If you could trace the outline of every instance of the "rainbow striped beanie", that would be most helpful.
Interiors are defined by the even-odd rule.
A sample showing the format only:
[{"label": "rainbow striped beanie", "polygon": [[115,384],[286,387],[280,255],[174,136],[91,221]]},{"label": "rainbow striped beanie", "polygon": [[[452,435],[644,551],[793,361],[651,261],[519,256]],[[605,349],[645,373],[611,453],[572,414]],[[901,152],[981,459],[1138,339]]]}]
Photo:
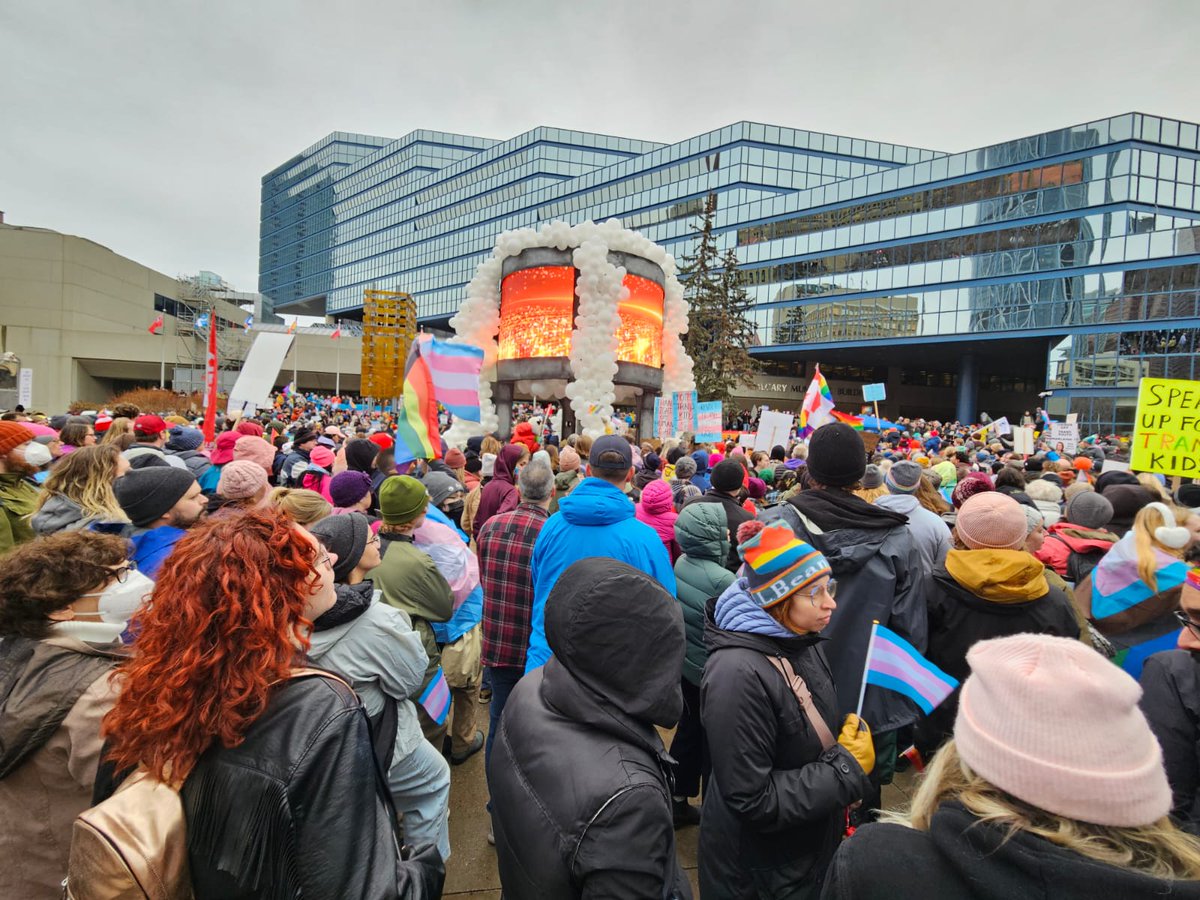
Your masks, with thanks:
[{"label": "rainbow striped beanie", "polygon": [[796,591],[814,583],[822,577],[831,574],[830,565],[822,553],[797,538],[786,522],[778,521],[767,524],[761,531],[739,544],[738,551],[745,564],[744,571],[750,595],[763,608],[774,606]]}]

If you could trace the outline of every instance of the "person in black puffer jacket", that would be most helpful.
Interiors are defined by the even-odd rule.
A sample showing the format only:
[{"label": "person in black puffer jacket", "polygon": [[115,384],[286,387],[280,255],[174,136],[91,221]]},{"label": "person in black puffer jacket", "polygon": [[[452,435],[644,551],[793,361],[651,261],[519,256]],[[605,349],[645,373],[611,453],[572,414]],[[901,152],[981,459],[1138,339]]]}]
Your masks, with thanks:
[{"label": "person in black puffer jacket", "polygon": [[691,898],[690,886],[676,859],[668,770],[672,764],[654,726],[673,727],[683,707],[679,681],[686,646],[680,606],[656,581],[628,565],[608,559],[586,558],[571,565],[556,582],[545,606],[545,634],[554,657],[519,682],[507,701],[487,771],[501,885],[507,900],[542,898]]},{"label": "person in black puffer jacket", "polygon": [[[754,521],[740,530],[745,576],[732,583],[712,606],[707,628],[709,651],[701,691],[702,718],[710,741],[712,774],[705,792],[701,822],[699,882],[704,900],[798,900],[818,897],[826,869],[842,837],[847,807],[863,798],[869,787],[868,774],[875,764],[870,729],[860,728],[857,715],[846,716],[838,742],[832,738],[839,722],[835,689],[820,634],[837,605],[827,559],[809,545],[797,540],[783,522],[766,526]],[[805,710],[780,667],[786,663],[803,681],[802,694],[812,694]]]}]

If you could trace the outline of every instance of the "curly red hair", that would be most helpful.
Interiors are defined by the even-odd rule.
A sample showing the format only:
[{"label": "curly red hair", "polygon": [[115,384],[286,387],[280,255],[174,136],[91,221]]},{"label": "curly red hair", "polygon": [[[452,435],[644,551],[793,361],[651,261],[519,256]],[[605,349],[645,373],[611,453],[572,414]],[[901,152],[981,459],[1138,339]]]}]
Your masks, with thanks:
[{"label": "curly red hair", "polygon": [[120,770],[141,765],[156,777],[182,781],[214,739],[226,747],[237,746],[267,704],[272,684],[285,677],[309,644],[304,609],[315,574],[315,550],[286,515],[276,510],[262,510],[208,521],[190,530],[178,543],[163,566],[149,604],[135,622],[138,633],[135,656],[121,668],[124,681],[119,699],[103,720],[102,733],[110,742],[108,757]]}]

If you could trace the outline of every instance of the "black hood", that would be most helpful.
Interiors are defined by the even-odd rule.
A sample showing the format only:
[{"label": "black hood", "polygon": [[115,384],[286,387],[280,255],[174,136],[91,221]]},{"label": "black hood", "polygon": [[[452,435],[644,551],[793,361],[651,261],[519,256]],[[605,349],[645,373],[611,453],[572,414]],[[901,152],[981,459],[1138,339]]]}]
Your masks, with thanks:
[{"label": "black hood", "polygon": [[686,643],[681,609],[677,601],[651,577],[625,563],[594,557],[575,562],[560,576],[545,605],[545,629],[548,645],[561,666],[592,693],[633,719],[666,727],[675,726],[683,709],[680,681]]}]

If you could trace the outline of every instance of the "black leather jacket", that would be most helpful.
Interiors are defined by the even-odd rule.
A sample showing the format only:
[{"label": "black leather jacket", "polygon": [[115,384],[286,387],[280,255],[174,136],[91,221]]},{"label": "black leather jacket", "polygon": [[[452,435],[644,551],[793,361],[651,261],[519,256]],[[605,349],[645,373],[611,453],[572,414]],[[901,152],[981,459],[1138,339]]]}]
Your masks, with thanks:
[{"label": "black leather jacket", "polygon": [[366,715],[356,695],[343,684],[324,677],[304,677],[280,683],[262,715],[250,726],[241,745],[230,749],[216,744],[202,755],[181,789],[186,817],[189,857],[196,900],[298,900],[302,897],[329,900],[424,900],[441,897],[445,869],[435,849],[421,850],[415,859],[402,860],[398,848],[399,834],[376,769]]}]

